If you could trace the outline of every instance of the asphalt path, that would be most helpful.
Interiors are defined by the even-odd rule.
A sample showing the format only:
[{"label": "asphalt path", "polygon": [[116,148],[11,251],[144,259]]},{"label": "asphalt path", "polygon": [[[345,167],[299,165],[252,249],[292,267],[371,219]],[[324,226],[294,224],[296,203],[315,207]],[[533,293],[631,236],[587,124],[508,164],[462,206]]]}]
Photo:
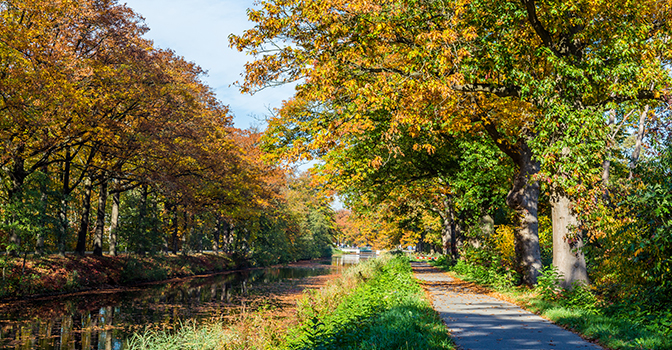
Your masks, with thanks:
[{"label": "asphalt path", "polygon": [[415,277],[420,280],[431,297],[434,308],[445,322],[459,349],[469,350],[492,349],[538,350],[545,349],[561,350],[580,349],[603,349],[583,339],[577,335],[556,325],[549,321],[514,304],[487,295],[487,291],[466,284],[453,278],[428,264],[412,262]]}]

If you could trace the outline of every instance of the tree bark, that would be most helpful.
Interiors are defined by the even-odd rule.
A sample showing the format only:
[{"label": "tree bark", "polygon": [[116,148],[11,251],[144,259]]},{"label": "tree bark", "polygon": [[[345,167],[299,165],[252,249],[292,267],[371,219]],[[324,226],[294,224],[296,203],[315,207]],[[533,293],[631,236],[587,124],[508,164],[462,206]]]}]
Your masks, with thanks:
[{"label": "tree bark", "polygon": [[112,204],[110,222],[110,227],[109,250],[109,254],[113,256],[117,256],[117,233],[119,213],[120,197],[120,192],[114,192],[112,199]]},{"label": "tree bark", "polygon": [[230,251],[230,247],[232,239],[232,226],[228,221],[224,220],[222,220],[223,231],[224,233],[223,241],[222,245],[222,249],[225,253],[229,253]]},{"label": "tree bark", "polygon": [[88,176],[85,181],[84,188],[84,194],[82,204],[82,209],[81,216],[80,225],[78,233],[78,239],[75,251],[78,255],[83,256],[85,255],[87,237],[89,225],[89,218],[91,205],[92,181]]},{"label": "tree bark", "polygon": [[553,264],[562,276],[560,283],[563,288],[571,288],[575,282],[580,282],[588,285],[589,281],[586,267],[586,263],[583,251],[583,236],[578,228],[579,222],[571,207],[571,200],[561,189],[554,189],[551,198],[553,233]]},{"label": "tree bark", "polygon": [[538,230],[538,204],[540,188],[538,181],[532,181],[531,177],[540,171],[540,165],[538,161],[534,160],[532,152],[525,141],[522,139],[517,143],[519,155],[517,162],[519,170],[514,179],[512,190],[507,194],[507,205],[517,212],[518,224],[514,231],[515,247],[517,265],[522,275],[522,282],[527,285],[535,285],[542,267],[540,253]]},{"label": "tree bark", "polygon": [[644,110],[640,116],[639,121],[638,127],[638,131],[636,135],[635,146],[631,158],[629,165],[629,173],[628,178],[630,181],[633,177],[633,173],[639,159],[641,151],[645,128],[646,118],[648,114],[650,107],[649,105],[646,105]]},{"label": "tree bark", "polygon": [[105,223],[106,211],[106,205],[108,193],[108,180],[107,176],[104,172],[100,178],[99,196],[98,201],[96,224],[94,236],[94,245],[93,254],[96,256],[102,256],[103,252],[102,248]]},{"label": "tree bark", "polygon": [[[603,189],[603,199],[608,202],[609,196],[609,191],[610,179],[609,181],[610,173],[610,167],[611,163],[610,159],[612,154],[611,145],[608,145],[605,153],[605,157],[603,161],[602,170],[602,175],[601,177]],[[612,109],[609,114],[609,121],[607,125],[608,127],[612,128],[615,123],[616,119],[616,111]],[[609,130],[610,136],[609,142],[614,142],[615,133],[612,137],[611,133],[611,129]]]},{"label": "tree bark", "polygon": [[219,241],[221,233],[221,221],[218,217],[214,220],[216,220],[216,224],[213,236],[213,250],[215,254],[219,254]]},{"label": "tree bark", "polygon": [[442,254],[446,255],[450,255],[454,258],[452,255],[452,245],[454,237],[452,230],[453,228],[453,223],[450,219],[448,213],[444,213],[441,217],[442,221]]},{"label": "tree bark", "polygon": [[538,206],[540,187],[539,182],[531,180],[532,176],[538,173],[540,169],[540,163],[536,160],[528,144],[536,135],[526,127],[522,128],[520,136],[515,145],[510,144],[505,136],[499,133],[494,123],[486,118],[483,118],[483,126],[498,147],[514,161],[519,171],[515,176],[512,187],[507,196],[506,204],[518,214],[518,224],[514,232],[516,259],[516,267],[522,276],[522,282],[527,285],[535,285],[542,267],[540,253],[538,230]]}]

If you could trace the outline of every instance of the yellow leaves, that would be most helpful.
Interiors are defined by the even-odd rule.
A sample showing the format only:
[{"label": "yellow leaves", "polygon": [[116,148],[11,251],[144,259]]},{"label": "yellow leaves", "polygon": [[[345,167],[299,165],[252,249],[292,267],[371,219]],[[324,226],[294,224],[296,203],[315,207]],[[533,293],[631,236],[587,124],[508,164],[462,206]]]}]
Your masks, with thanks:
[{"label": "yellow leaves", "polygon": [[369,165],[374,168],[377,169],[378,169],[383,165],[384,161],[382,157],[378,155],[376,156],[375,156],[373,160],[372,159]]},{"label": "yellow leaves", "polygon": [[422,150],[426,151],[430,155],[435,153],[436,150],[434,146],[430,144],[414,144],[413,146],[413,150],[418,151],[418,150]]}]

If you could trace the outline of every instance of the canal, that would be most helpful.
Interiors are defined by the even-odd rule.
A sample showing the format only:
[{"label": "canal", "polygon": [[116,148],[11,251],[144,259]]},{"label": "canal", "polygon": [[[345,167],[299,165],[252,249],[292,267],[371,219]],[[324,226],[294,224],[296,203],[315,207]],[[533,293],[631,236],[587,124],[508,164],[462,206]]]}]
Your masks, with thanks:
[{"label": "canal", "polygon": [[228,272],[210,275],[184,278],[126,288],[87,292],[58,297],[47,297],[0,304],[0,349],[29,349],[52,350],[89,349],[122,350],[133,333],[151,329],[168,331],[177,329],[186,322],[200,322],[206,320],[228,321],[242,312],[250,312],[261,307],[273,307],[282,302],[281,294],[294,290],[300,290],[311,284],[311,278],[340,273],[342,269],[373,255],[341,255],[325,261],[293,264],[286,267],[277,267]]}]

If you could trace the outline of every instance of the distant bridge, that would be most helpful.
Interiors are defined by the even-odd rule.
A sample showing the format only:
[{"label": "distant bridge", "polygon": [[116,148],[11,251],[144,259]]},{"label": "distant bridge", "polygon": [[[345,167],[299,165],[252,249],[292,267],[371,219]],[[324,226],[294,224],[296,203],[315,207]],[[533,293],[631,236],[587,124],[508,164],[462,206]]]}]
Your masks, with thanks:
[{"label": "distant bridge", "polygon": [[374,251],[370,249],[366,248],[337,248],[340,250],[344,252],[345,253],[351,253],[355,254],[366,253],[374,253],[379,254],[384,251],[378,250],[376,250]]},{"label": "distant bridge", "polygon": [[358,254],[360,253],[360,249],[358,248],[338,248],[345,253],[353,253]]}]

